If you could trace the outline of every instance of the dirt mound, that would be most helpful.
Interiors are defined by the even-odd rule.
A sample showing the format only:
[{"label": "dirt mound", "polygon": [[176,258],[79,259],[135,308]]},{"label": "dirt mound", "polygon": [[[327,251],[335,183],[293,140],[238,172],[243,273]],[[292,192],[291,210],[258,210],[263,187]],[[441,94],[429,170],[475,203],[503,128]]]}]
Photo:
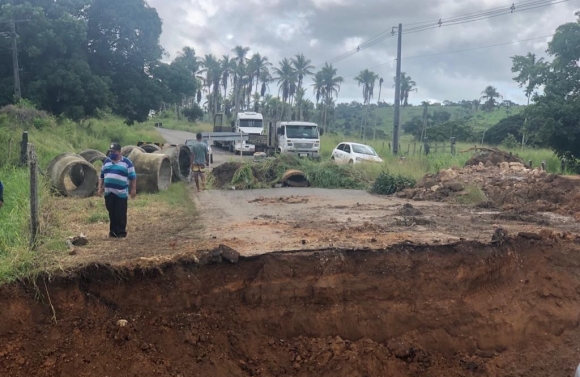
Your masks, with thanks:
[{"label": "dirt mound", "polygon": [[400,245],[384,251],[331,251],[285,254],[279,253],[202,266],[191,260],[161,265],[144,271],[132,269],[113,270],[101,265],[78,271],[77,277],[55,278],[48,284],[41,277],[34,285],[16,284],[0,288],[3,315],[0,324],[0,371],[7,376],[167,376],[375,376],[407,377],[430,376],[523,376],[546,377],[570,375],[578,362],[575,343],[580,335],[578,324],[579,244],[546,234],[512,238],[507,235],[495,246],[471,242],[437,247]]},{"label": "dirt mound", "polygon": [[462,169],[445,169],[435,174],[429,174],[419,181],[416,187],[397,194],[397,196],[404,198],[418,200],[447,201],[479,206],[485,208],[500,208],[504,210],[516,210],[520,212],[554,212],[569,216],[577,216],[580,211],[580,180],[575,177],[562,176],[550,174],[538,169],[530,170],[520,163],[516,162],[503,162],[497,167],[486,167],[481,163],[475,166],[468,166]]},{"label": "dirt mound", "polygon": [[213,177],[215,186],[220,188],[224,187],[231,186],[231,182],[235,173],[243,164],[238,162],[226,162],[226,163],[219,165],[212,170],[211,175]]},{"label": "dirt mound", "polygon": [[476,166],[482,164],[485,166],[497,166],[501,163],[507,162],[508,163],[520,163],[524,164],[523,160],[509,152],[502,151],[497,148],[470,148],[465,152],[474,150],[478,152],[467,161],[464,166]]}]

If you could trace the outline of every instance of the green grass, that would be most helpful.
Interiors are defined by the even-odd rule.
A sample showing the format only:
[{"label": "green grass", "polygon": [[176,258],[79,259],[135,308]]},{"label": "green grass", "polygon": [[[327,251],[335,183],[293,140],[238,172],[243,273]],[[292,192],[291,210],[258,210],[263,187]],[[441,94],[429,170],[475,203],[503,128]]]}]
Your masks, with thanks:
[{"label": "green grass", "polygon": [[44,168],[57,155],[64,152],[80,152],[87,149],[94,149],[106,152],[110,143],[114,140],[122,145],[135,145],[139,140],[152,141],[163,141],[152,125],[146,124],[137,125],[129,127],[124,124],[120,118],[110,117],[103,119],[91,119],[78,124],[68,120],[58,122],[52,118],[48,120],[39,128],[31,124],[18,125],[5,115],[0,115],[0,146],[0,169],[4,166],[17,164],[20,151],[20,142],[23,130],[29,132],[29,141],[34,144],[39,159],[40,167]]},{"label": "green grass", "polygon": [[[373,147],[385,162],[383,164],[361,165],[355,167],[365,170],[367,175],[376,178],[383,171],[387,171],[392,174],[400,175],[417,180],[429,173],[434,173],[442,169],[452,167],[462,167],[473,154],[473,152],[460,153],[472,147],[474,144],[460,143],[456,144],[456,155],[451,155],[449,143],[446,143],[444,152],[442,143],[437,143],[439,151],[435,152],[435,144],[431,143],[431,152],[427,157],[423,154],[419,155],[420,144],[412,141],[410,137],[402,137],[401,142],[401,152],[404,157],[394,156],[389,148],[389,141],[377,140],[361,140],[355,137],[346,137],[342,135],[331,134],[321,136],[321,153],[323,160],[329,160],[333,150],[340,142],[355,142],[367,144]],[[546,161],[546,171],[556,173],[560,171],[560,163],[558,157],[551,151],[547,149],[541,149],[525,148],[522,152],[521,148],[507,149],[500,146],[500,148],[519,156],[527,163],[531,160],[534,167],[539,167],[542,161]]]},{"label": "green grass", "polygon": [[[466,115],[473,117],[467,123],[480,131],[488,128],[496,124],[501,120],[509,116],[518,114],[524,110],[525,106],[512,107],[509,112],[506,108],[501,107],[490,113],[480,110],[476,111],[472,110],[466,110],[459,106],[429,106],[429,113],[440,112],[444,111],[451,114],[450,121],[464,119]],[[392,134],[394,115],[394,107],[389,107],[377,108],[369,111],[374,114],[381,124],[380,128],[388,135]],[[409,121],[414,117],[422,117],[423,111],[423,106],[414,106],[410,107],[401,108],[401,125]],[[346,119],[342,118],[337,118],[334,122],[337,129],[343,129]],[[366,109],[359,110],[359,115],[366,116]],[[360,131],[353,130],[355,134]],[[357,114],[354,109],[352,114]]]},{"label": "green grass", "polygon": [[100,223],[105,223],[109,221],[109,219],[108,214],[104,208],[103,208],[97,212],[91,213],[87,219],[87,223],[91,224]]},{"label": "green grass", "polygon": [[[41,174],[39,190],[40,197],[41,231],[36,250],[32,252],[29,247],[29,220],[30,216],[29,197],[29,168],[18,166],[22,131],[28,131],[30,140],[34,145],[38,156],[40,170],[44,171],[48,163],[57,155],[64,152],[80,152],[87,149],[107,150],[111,141],[116,141],[124,145],[136,144],[139,140],[150,141],[162,141],[152,124],[140,124],[129,127],[119,118],[108,116],[98,119],[90,119],[78,124],[65,119],[60,120],[50,117],[36,120],[27,124],[22,124],[5,114],[0,114],[0,179],[4,185],[5,204],[0,210],[0,283],[10,282],[40,269],[53,261],[54,256],[66,250],[64,232],[59,227],[57,201],[53,199],[46,181]],[[163,201],[170,204],[171,208],[193,210],[193,206],[184,184],[173,184],[169,190],[156,195],[140,195],[131,205],[147,207]],[[86,216],[86,223],[108,222],[108,216],[104,207],[90,209]]]}]

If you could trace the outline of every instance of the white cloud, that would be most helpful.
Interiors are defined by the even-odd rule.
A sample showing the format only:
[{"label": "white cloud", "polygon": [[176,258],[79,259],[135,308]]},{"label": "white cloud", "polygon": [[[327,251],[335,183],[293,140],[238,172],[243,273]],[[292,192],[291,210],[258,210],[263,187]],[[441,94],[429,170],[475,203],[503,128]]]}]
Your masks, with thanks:
[{"label": "white cloud", "polygon": [[[244,2],[237,0],[148,0],[151,6],[155,7],[163,20],[162,45],[173,58],[183,46],[193,46],[199,56],[209,53],[218,55],[231,54],[231,49],[237,45],[249,46],[252,51],[265,55],[275,64],[283,58],[303,53],[317,66],[342,53],[354,50],[358,46],[401,22],[406,29],[416,22],[443,19],[506,5],[506,0],[411,0],[407,1],[381,0],[252,0]],[[546,58],[546,40],[542,39],[476,50],[410,59],[404,57],[438,54],[442,52],[466,49],[553,34],[558,25],[574,21],[575,6],[569,2],[469,23],[439,28],[403,36],[403,70],[417,82],[419,92],[412,95],[411,101],[418,104],[423,100],[432,98],[455,100],[477,98],[486,85],[492,84],[516,102],[525,102],[525,95],[512,79],[510,56],[531,52]],[[395,70],[396,38],[389,38],[336,64],[339,74],[345,78],[338,101],[361,100],[360,89],[352,78],[363,69],[370,68],[385,79],[381,97],[389,102],[393,101],[392,79]]]}]

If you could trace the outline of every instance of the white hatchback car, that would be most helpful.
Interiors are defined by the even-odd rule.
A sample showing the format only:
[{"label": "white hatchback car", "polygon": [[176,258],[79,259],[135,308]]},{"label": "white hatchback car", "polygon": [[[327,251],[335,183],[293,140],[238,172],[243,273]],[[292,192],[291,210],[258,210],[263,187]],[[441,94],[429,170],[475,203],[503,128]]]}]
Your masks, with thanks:
[{"label": "white hatchback car", "polygon": [[367,145],[363,144],[348,142],[341,143],[333,150],[331,159],[337,163],[342,164],[356,164],[366,162],[382,163],[383,159],[379,156],[373,148]]}]

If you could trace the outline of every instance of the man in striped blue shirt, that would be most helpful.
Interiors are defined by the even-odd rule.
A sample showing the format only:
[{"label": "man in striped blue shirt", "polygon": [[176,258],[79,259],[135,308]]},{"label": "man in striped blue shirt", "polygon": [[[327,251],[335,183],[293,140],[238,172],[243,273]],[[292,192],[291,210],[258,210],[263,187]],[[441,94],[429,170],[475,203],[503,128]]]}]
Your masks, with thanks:
[{"label": "man in striped blue shirt", "polygon": [[109,213],[110,225],[109,237],[124,238],[127,236],[126,228],[127,222],[127,209],[128,195],[133,199],[136,195],[136,175],[133,163],[128,159],[122,156],[121,151],[121,146],[117,143],[112,143],[108,152],[108,157],[103,164],[99,182],[98,191],[99,197],[104,193],[106,207]]}]

